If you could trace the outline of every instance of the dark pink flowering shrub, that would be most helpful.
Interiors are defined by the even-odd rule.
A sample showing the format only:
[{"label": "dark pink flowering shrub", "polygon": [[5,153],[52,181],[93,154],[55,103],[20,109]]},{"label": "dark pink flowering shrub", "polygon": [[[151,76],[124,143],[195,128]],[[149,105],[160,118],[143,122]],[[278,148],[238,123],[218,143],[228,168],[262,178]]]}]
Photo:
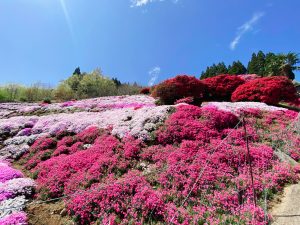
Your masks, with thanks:
[{"label": "dark pink flowering shrub", "polygon": [[140,221],[140,224],[147,223],[153,218],[155,218],[156,222],[163,221],[165,208],[165,204],[161,198],[161,194],[153,189],[144,177],[135,172],[132,172],[118,180],[111,179],[109,183],[93,185],[91,188],[84,191],[80,191],[69,201],[67,206],[72,214],[74,214],[81,223],[82,224],[86,224],[97,219],[103,224],[117,224],[118,221],[122,221],[122,224],[128,224]]},{"label": "dark pink flowering shrub", "polygon": [[157,136],[159,143],[165,144],[170,143],[178,143],[184,140],[200,140],[205,142],[209,140],[210,138],[219,136],[218,131],[227,128],[234,127],[238,122],[238,118],[231,113],[218,110],[215,108],[210,108],[203,110],[199,107],[188,105],[190,106],[181,106],[177,107],[177,111],[168,118],[164,126],[157,132]]},{"label": "dark pink flowering shrub", "polygon": [[125,137],[123,141],[124,141],[124,154],[125,158],[129,159],[138,157],[139,154],[141,150],[142,145],[143,147],[143,142],[141,140],[133,138],[132,136],[129,136]]},{"label": "dark pink flowering shrub", "polygon": [[104,131],[102,130],[97,127],[90,127],[77,134],[76,136],[78,140],[87,144],[89,144],[93,143],[96,138]]},{"label": "dark pink flowering shrub", "polygon": [[277,76],[273,77],[269,77],[259,78],[248,82],[238,87],[233,93],[231,99],[233,102],[242,101],[252,101],[263,102],[269,104],[276,104],[282,101],[292,101],[296,100],[296,90],[293,84],[287,77],[283,76]]},{"label": "dark pink flowering shrub", "polygon": [[35,153],[36,152],[41,151],[55,147],[57,143],[53,138],[47,137],[42,137],[40,138],[34,142],[34,143],[31,147],[31,152]]},{"label": "dark pink flowering shrub", "polygon": [[226,74],[222,74],[222,75],[215,76],[210,78],[207,78],[201,81],[207,86],[209,95],[208,98],[211,99],[215,100],[224,101],[224,100],[229,101],[233,92],[235,91],[237,87],[245,83],[245,81],[241,78],[239,76]]},{"label": "dark pink flowering shrub", "polygon": [[37,181],[42,185],[39,187],[41,191],[49,196],[54,197],[60,196],[64,193],[70,193],[77,190],[80,187],[87,187],[93,183],[99,182],[109,174],[113,173],[120,175],[125,172],[130,164],[130,162],[125,159],[130,159],[137,158],[141,148],[143,145],[142,141],[133,139],[132,137],[125,137],[126,143],[121,142],[116,138],[108,134],[104,134],[96,139],[94,145],[83,151],[83,142],[77,142],[70,147],[62,146],[58,147],[54,152],[56,156],[37,165],[34,171],[38,172],[38,176]]},{"label": "dark pink flowering shrub", "polygon": [[155,97],[159,98],[162,104],[174,104],[175,101],[184,98],[189,97],[193,97],[194,103],[196,104],[202,101],[204,94],[206,90],[206,86],[201,81],[196,78],[192,76],[184,75],[179,75],[175,77],[167,80],[166,80],[159,84],[154,87],[153,90],[151,94]]}]

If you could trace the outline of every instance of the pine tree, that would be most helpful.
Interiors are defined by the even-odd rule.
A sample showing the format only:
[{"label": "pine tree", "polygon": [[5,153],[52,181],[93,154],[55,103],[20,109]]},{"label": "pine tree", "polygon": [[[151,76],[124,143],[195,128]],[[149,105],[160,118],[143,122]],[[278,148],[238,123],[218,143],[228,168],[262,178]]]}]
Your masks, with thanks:
[{"label": "pine tree", "polygon": [[228,73],[233,75],[244,74],[248,71],[247,70],[243,64],[238,60],[239,61],[234,61],[231,67],[230,65],[228,68]]},{"label": "pine tree", "polygon": [[254,53],[253,52],[251,59],[248,64],[247,70],[249,74],[257,74],[259,72],[258,65],[257,55]]},{"label": "pine tree", "polygon": [[78,74],[76,75],[81,75],[81,72],[80,67],[78,67],[74,70],[73,75]]},{"label": "pine tree", "polygon": [[211,65],[213,66],[207,67],[206,71],[203,71],[201,75],[200,79],[203,79],[216,76],[222,74],[227,74],[228,72],[228,70],[224,62],[221,62],[216,65],[216,64]]},{"label": "pine tree", "polygon": [[257,72],[256,74],[263,76],[265,75],[265,58],[266,58],[265,54],[261,51],[260,50],[257,54],[256,63]]},{"label": "pine tree", "polygon": [[224,62],[220,62],[216,67],[216,74],[215,72],[214,76],[222,74],[227,74],[228,72],[228,70]]}]

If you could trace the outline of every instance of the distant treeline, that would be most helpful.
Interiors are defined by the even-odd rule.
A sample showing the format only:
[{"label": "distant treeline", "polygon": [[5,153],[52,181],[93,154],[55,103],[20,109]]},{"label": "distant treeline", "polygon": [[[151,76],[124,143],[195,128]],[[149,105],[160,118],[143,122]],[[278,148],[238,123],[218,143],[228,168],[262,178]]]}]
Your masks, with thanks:
[{"label": "distant treeline", "polygon": [[33,102],[43,101],[48,103],[54,100],[57,101],[64,101],[72,99],[79,99],[99,97],[107,96],[122,95],[131,95],[139,93],[142,87],[136,83],[131,84],[127,83],[122,83],[116,78],[111,79],[103,75],[101,71],[98,68],[90,73],[85,72],[81,73],[79,66],[71,76],[67,79],[61,82],[58,86],[54,88],[49,85],[38,83],[34,84],[30,86],[25,86],[17,84],[8,84],[0,87],[0,102],[14,102],[16,101]]},{"label": "distant treeline", "polygon": [[224,62],[221,62],[208,67],[205,71],[203,71],[201,75],[201,79],[203,79],[216,76],[220,74],[229,74],[233,75],[242,74],[255,74],[259,75],[263,77],[270,76],[285,76],[293,80],[295,77],[294,70],[299,70],[299,66],[296,65],[300,62],[298,54],[292,52],[285,54],[277,54],[270,52],[266,54],[261,51],[257,53],[253,53],[250,61],[248,62],[247,67],[240,62],[239,60],[235,61],[227,67]]}]

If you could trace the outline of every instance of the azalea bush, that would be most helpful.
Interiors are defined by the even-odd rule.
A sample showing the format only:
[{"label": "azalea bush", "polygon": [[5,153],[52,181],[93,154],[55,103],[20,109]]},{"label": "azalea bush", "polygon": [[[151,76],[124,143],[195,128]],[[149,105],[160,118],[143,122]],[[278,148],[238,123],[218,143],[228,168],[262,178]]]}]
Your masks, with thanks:
[{"label": "azalea bush", "polygon": [[208,99],[223,101],[230,101],[232,93],[234,92],[236,88],[245,83],[245,81],[241,78],[240,77],[235,75],[223,74],[224,75],[220,75],[202,80],[203,83],[207,85],[208,91]]},{"label": "azalea bush", "polygon": [[296,90],[292,82],[287,77],[281,76],[277,76],[273,77],[268,77],[256,79],[248,82],[238,87],[233,93],[231,99],[233,102],[242,101],[254,101],[263,102],[269,104],[276,104],[282,101],[292,101],[296,99]]},{"label": "azalea bush", "polygon": [[204,96],[205,90],[206,92],[206,87],[201,81],[194,77],[185,75],[179,75],[175,77],[167,80],[157,85],[156,85],[152,93],[153,96],[159,98],[162,104],[174,104],[175,101],[184,98],[189,97],[193,97],[194,101],[195,104],[200,103],[202,100]]},{"label": "azalea bush", "polygon": [[144,88],[140,90],[140,94],[146,94],[144,95],[150,94],[150,88],[146,87],[147,88]]}]

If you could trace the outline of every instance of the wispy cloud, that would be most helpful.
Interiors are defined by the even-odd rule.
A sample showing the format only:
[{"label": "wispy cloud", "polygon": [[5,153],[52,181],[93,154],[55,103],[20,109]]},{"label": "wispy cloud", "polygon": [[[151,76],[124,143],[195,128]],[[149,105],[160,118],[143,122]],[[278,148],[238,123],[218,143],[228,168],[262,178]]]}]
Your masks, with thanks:
[{"label": "wispy cloud", "polygon": [[[144,6],[150,3],[157,2],[162,2],[166,0],[130,0],[131,4],[131,7],[139,7]],[[174,3],[176,3],[180,0],[170,0]]]},{"label": "wispy cloud", "polygon": [[153,86],[153,85],[158,78],[161,71],[161,68],[157,66],[153,68],[148,72],[148,73],[150,77],[150,79],[148,83],[148,86]]},{"label": "wispy cloud", "polygon": [[253,26],[263,17],[265,13],[263,12],[257,12],[259,13],[255,13],[249,21],[245,22],[242,26],[238,28],[238,32],[237,32],[236,36],[230,44],[230,49],[233,50],[236,48],[240,41],[242,37],[243,36],[248,32],[252,30],[253,30]]}]

